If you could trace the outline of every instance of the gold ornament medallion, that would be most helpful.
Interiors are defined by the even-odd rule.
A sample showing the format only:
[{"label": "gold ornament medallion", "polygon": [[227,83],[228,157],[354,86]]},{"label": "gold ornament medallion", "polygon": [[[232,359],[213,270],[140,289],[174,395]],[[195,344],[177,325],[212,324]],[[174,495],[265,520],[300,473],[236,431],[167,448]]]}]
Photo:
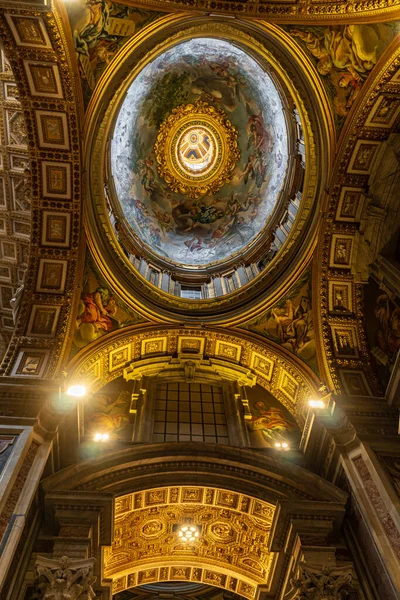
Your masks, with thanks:
[{"label": "gold ornament medallion", "polygon": [[154,148],[159,175],[164,179],[173,192],[184,194],[192,198],[198,198],[205,195],[212,195],[226,183],[230,181],[237,163],[240,157],[240,151],[237,144],[238,132],[228,119],[224,111],[200,100],[193,104],[182,105],[174,109],[165,121],[161,124]]}]

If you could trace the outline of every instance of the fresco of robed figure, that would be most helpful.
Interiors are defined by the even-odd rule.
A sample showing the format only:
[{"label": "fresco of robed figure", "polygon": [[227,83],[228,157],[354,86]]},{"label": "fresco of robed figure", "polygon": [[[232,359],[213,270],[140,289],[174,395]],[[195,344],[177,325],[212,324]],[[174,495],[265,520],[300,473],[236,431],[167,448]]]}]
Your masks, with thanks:
[{"label": "fresco of robed figure", "polygon": [[124,303],[116,297],[103,280],[91,262],[87,257],[84,277],[83,288],[78,308],[78,312],[76,322],[76,328],[73,340],[73,353],[102,336],[119,328],[134,324],[142,321],[141,317],[126,307]]},{"label": "fresco of robed figure", "polygon": [[122,378],[118,378],[104,387],[90,398],[84,406],[84,434],[91,440],[96,433],[108,434],[110,440],[121,441],[131,441],[132,437],[133,425],[129,412],[131,400],[131,382],[125,382]]},{"label": "fresco of robed figure", "polygon": [[365,81],[383,53],[395,36],[397,23],[373,23],[369,24],[338,25],[334,26],[299,27],[285,26],[291,35],[304,46],[313,57],[318,73],[322,76],[322,80],[326,85],[328,93],[331,97],[338,124],[343,125],[345,118],[358,96]]},{"label": "fresco of robed figure", "polygon": [[273,340],[297,356],[318,374],[318,366],[316,353],[315,334],[313,325],[312,302],[311,268],[307,268],[286,296],[271,308],[243,326],[244,328]]},{"label": "fresco of robed figure", "polygon": [[261,448],[274,448],[276,443],[288,443],[291,449],[298,445],[300,438],[300,430],[293,417],[285,407],[267,391],[259,386],[253,388],[249,388],[247,392],[251,414],[252,416],[251,420],[246,421],[249,434],[250,443],[252,447]]}]

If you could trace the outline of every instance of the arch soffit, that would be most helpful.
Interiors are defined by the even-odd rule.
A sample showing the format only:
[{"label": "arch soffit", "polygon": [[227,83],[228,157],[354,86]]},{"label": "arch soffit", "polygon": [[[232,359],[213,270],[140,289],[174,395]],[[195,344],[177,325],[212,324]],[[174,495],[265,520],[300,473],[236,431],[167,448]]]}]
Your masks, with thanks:
[{"label": "arch soffit", "polygon": [[[342,523],[347,494],[322,478],[282,459],[261,455],[250,450],[231,447],[196,443],[169,443],[140,445],[92,458],[67,468],[42,482],[48,522],[53,523],[58,506],[90,506],[101,511],[102,527],[107,545],[112,543],[111,520],[115,512],[115,545],[105,550],[105,575],[113,580],[113,593],[144,583],[151,571],[154,575],[152,581],[168,580],[178,575],[177,570],[183,568],[188,580],[198,581],[198,567],[204,567],[204,576],[199,580],[206,582],[214,574],[215,579],[209,582],[224,588],[228,578],[236,580],[241,594],[251,599],[257,597],[258,584],[271,585],[277,557],[270,556],[270,552],[279,552],[292,515],[305,514],[309,520],[318,510],[321,518],[337,531]],[[250,529],[263,527],[264,537],[274,532],[270,545],[263,544],[264,551],[258,572],[248,573],[241,563],[234,561],[233,566],[220,555],[218,560],[209,560],[209,556],[196,553],[194,563],[191,556],[175,556],[170,569],[164,567],[171,564],[170,545],[166,545],[170,527],[188,517],[193,518],[193,507],[202,524],[200,509],[207,512],[207,526],[202,535],[209,536],[224,521],[219,507],[245,521]],[[160,533],[162,540],[151,540],[159,546],[159,552],[153,553],[154,545],[142,553],[130,550],[126,534],[122,534],[123,529],[132,527],[132,518],[144,537]],[[157,520],[153,512],[155,504],[159,506]],[[240,516],[238,512],[242,507],[247,515]],[[149,544],[140,535],[139,542]]]},{"label": "arch soffit", "polygon": [[[321,301],[318,306],[318,327],[320,331],[321,363],[327,384],[338,393],[359,396],[380,396],[384,393],[375,375],[364,326],[363,290],[355,268],[357,252],[361,234],[359,227],[363,210],[366,204],[366,197],[370,175],[384,148],[384,143],[391,134],[398,130],[400,111],[400,35],[398,35],[382,56],[375,67],[350,112],[340,138],[328,192],[326,196],[326,204],[321,230],[321,243],[318,248],[316,276],[314,280],[315,292],[319,294]],[[350,217],[343,207],[347,201],[351,202]],[[335,309],[337,294],[340,294],[340,311]],[[385,106],[385,116],[380,116],[380,109]],[[342,345],[343,335],[347,341]]]},{"label": "arch soffit", "polygon": [[162,326],[149,325],[128,327],[100,339],[78,353],[72,360],[67,368],[69,380],[86,382],[93,393],[109,382],[123,375],[126,369],[130,374],[130,378],[136,378],[135,364],[141,364],[137,371],[138,377],[146,373],[146,364],[152,376],[170,364],[165,358],[176,356],[181,360],[200,360],[199,368],[210,367],[216,372],[216,378],[236,380],[242,385],[253,385],[257,383],[274,395],[295,417],[301,426],[304,423],[308,409],[308,399],[318,396],[319,381],[316,376],[306,365],[290,352],[271,341],[267,341],[254,334],[246,335],[242,331],[232,330],[227,334],[226,329]]},{"label": "arch soffit", "polygon": [[[276,26],[265,23],[228,22],[217,16],[212,20],[186,14],[164,16],[129,40],[116,55],[100,78],[91,98],[86,115],[84,131],[86,154],[94,157],[89,166],[87,184],[92,198],[87,207],[86,226],[89,248],[97,264],[102,264],[102,273],[110,285],[127,304],[147,318],[171,321],[186,319],[189,314],[201,314],[202,320],[221,321],[238,324],[275,303],[296,280],[309,261],[315,246],[318,215],[315,204],[328,176],[334,144],[334,123],[331,105],[312,62],[289,35]],[[108,136],[104,134],[114,119],[119,100],[135,73],[150,57],[184,39],[203,35],[220,37],[244,44],[252,52],[260,53],[270,61],[275,72],[279,74],[295,100],[302,119],[307,151],[305,194],[294,226],[283,248],[271,262],[271,269],[264,270],[256,280],[229,295],[212,299],[213,316],[209,315],[211,301],[189,301],[171,296],[151,285],[137,272],[132,278],[132,268],[122,250],[112,229],[108,224],[108,212],[102,181]],[[301,261],[290,261],[289,249],[295,251],[301,241]],[[264,288],[267,281],[273,281],[267,294]],[[290,68],[287,73],[288,56],[290,56]],[[281,277],[284,266],[285,278]]]}]

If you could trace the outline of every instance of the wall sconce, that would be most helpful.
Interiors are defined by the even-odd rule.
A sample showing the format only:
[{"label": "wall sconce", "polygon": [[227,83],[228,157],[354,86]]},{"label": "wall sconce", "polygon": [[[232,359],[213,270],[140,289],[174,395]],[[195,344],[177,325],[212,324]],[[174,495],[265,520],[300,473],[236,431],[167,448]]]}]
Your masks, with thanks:
[{"label": "wall sconce", "polygon": [[310,399],[308,403],[311,408],[319,408],[317,409],[325,408],[325,402],[321,399]]},{"label": "wall sconce", "polygon": [[108,433],[95,433],[93,440],[96,442],[105,442],[109,441],[109,437],[110,437]]},{"label": "wall sconce", "polygon": [[87,391],[86,387],[84,385],[78,384],[73,384],[75,385],[70,385],[65,392],[68,396],[80,398],[86,395]]}]

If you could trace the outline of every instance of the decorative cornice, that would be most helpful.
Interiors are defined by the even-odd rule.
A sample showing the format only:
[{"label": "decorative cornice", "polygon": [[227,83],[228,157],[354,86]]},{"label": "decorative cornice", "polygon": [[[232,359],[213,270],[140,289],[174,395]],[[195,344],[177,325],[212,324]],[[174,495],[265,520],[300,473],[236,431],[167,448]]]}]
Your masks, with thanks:
[{"label": "decorative cornice", "polygon": [[[173,485],[178,481],[186,485],[194,485],[204,474],[211,487],[222,487],[243,493],[249,493],[261,499],[275,504],[278,499],[297,499],[345,503],[347,495],[336,487],[313,474],[285,460],[255,453],[250,450],[207,444],[181,443],[136,445],[124,450],[116,451],[81,462],[78,469],[74,465],[48,478],[42,483],[46,496],[51,495],[56,491],[62,495],[65,490],[71,490],[72,496],[76,490],[91,494],[95,490],[105,490],[120,495],[128,492],[132,489],[145,489],[153,487],[156,481],[158,485]],[[158,474],[155,481],[154,473]]]},{"label": "decorative cornice", "polygon": [[290,2],[280,1],[269,2],[262,0],[247,0],[243,1],[217,0],[127,0],[127,4],[135,6],[163,11],[185,11],[203,14],[224,14],[232,16],[263,19],[279,23],[316,24],[332,24],[333,20],[339,23],[347,23],[371,21],[376,22],[394,19],[398,19],[400,11],[398,0],[360,0],[351,4],[346,0],[338,0],[332,3],[325,0],[294,0]]}]

